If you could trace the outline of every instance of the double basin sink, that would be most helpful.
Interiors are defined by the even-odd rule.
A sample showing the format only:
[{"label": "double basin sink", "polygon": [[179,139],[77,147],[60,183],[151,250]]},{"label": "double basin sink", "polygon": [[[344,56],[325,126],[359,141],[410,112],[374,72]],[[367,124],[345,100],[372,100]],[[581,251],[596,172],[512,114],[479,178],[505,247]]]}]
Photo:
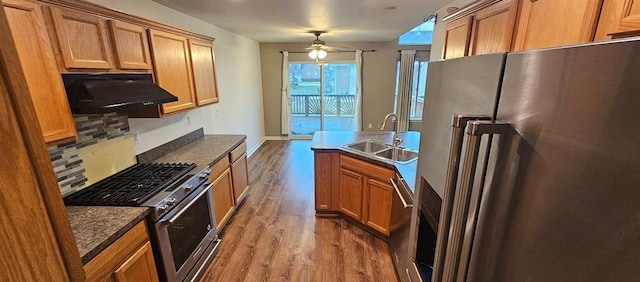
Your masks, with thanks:
[{"label": "double basin sink", "polygon": [[376,142],[371,140],[365,140],[354,143],[344,145],[345,148],[379,158],[393,161],[399,163],[404,164],[409,163],[417,159],[418,155],[418,152],[400,147],[394,147],[390,145],[383,143]]}]

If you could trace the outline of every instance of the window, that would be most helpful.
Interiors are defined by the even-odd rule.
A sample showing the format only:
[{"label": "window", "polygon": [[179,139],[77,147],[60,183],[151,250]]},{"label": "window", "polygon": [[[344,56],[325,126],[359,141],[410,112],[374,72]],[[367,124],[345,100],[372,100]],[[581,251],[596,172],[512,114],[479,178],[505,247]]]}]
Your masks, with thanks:
[{"label": "window", "polygon": [[426,21],[400,36],[398,42],[399,45],[431,45],[434,26],[435,24],[435,19],[433,16],[430,20]]},{"label": "window", "polygon": [[[424,103],[424,96],[426,88],[426,83],[428,62],[424,60],[414,60],[414,66],[412,86],[412,93],[410,109],[410,120],[421,120]],[[398,94],[398,83],[400,71],[400,63],[399,60],[397,64],[396,79],[396,83],[395,100],[394,109],[397,108]]]}]

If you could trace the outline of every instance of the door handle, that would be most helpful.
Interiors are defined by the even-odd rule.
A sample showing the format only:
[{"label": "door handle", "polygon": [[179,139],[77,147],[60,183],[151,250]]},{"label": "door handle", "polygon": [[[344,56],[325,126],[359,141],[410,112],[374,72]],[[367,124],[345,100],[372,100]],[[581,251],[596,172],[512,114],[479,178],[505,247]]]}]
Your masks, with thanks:
[{"label": "door handle", "polygon": [[167,220],[162,221],[161,223],[169,225],[171,225],[187,210],[201,197],[209,191],[213,185],[214,184],[209,184],[207,187],[193,198],[190,203],[183,208],[176,214],[171,218]]},{"label": "door handle", "polygon": [[434,270],[432,276],[432,281],[442,281],[442,275],[448,239],[448,235],[457,183],[459,167],[459,162],[461,155],[464,135],[464,131],[468,122],[476,120],[491,120],[489,116],[484,116],[457,114],[452,117],[452,130],[449,155],[442,207],[439,222],[436,247],[434,259]]},{"label": "door handle", "polygon": [[[413,207],[413,203],[409,204],[405,199],[400,191],[400,189],[396,183],[395,184],[394,178],[390,178],[390,181],[402,203],[404,208],[411,208]],[[396,177],[398,177],[397,174]]]},{"label": "door handle", "polygon": [[[471,204],[472,189],[474,182],[482,136],[486,134],[503,134],[508,132],[511,128],[511,124],[497,122],[483,121],[473,121],[469,123],[467,131],[468,139],[464,161],[460,186],[456,194],[452,218],[449,229],[449,239],[447,243],[445,262],[444,263],[442,281],[464,281],[464,277],[456,277],[456,275],[466,276],[466,266],[468,262],[468,254],[462,255],[462,246],[464,242],[464,233],[468,218],[469,208]],[[473,224],[475,226],[477,219],[477,213]],[[481,196],[477,200],[479,203]],[[469,237],[472,241],[473,236]]]}]

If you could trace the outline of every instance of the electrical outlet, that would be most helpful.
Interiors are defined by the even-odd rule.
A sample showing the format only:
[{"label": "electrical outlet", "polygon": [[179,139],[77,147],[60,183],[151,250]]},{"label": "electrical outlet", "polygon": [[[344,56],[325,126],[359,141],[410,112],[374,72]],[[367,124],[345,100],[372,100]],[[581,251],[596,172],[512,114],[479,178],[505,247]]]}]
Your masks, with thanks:
[{"label": "electrical outlet", "polygon": [[368,126],[369,129],[372,129],[372,123],[369,123]]},{"label": "electrical outlet", "polygon": [[134,145],[135,144],[139,144],[140,142],[139,132],[138,131],[134,131],[133,136]]},{"label": "electrical outlet", "polygon": [[186,118],[187,120],[187,124],[190,126],[192,124],[192,120],[190,115],[187,115]]}]

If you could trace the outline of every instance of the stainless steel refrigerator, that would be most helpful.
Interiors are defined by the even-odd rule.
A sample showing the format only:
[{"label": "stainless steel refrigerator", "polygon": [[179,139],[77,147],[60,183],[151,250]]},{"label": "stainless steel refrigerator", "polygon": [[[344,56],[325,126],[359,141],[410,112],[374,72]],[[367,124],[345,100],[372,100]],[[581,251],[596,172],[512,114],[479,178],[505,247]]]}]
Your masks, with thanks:
[{"label": "stainless steel refrigerator", "polygon": [[[621,40],[608,42],[522,52],[477,56],[429,63],[418,168],[417,198],[428,189],[435,191],[442,199],[431,278],[435,281],[640,281],[640,40]],[[416,217],[415,211],[411,237],[420,241]]]}]

